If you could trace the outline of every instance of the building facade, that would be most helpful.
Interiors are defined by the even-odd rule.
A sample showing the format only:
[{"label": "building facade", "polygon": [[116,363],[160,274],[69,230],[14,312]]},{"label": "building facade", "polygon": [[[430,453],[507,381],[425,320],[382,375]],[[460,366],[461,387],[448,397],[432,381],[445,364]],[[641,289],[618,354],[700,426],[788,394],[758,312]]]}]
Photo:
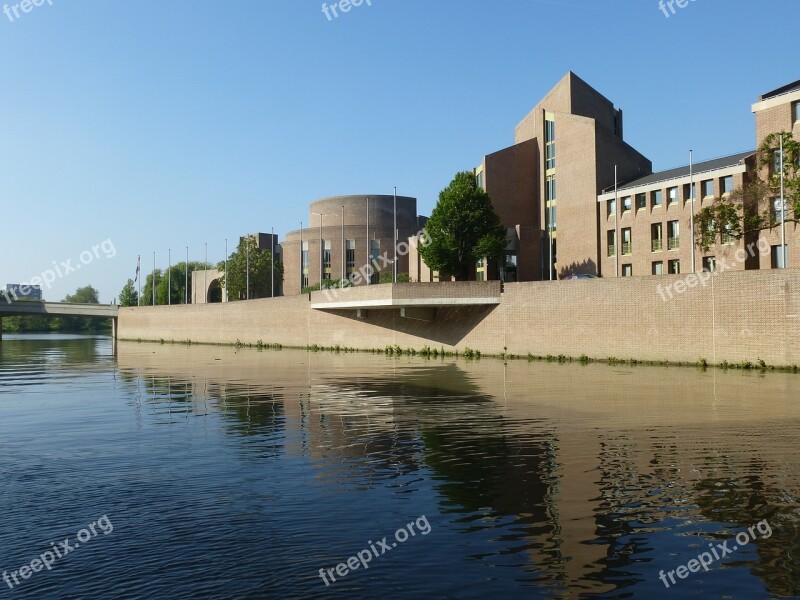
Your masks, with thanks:
[{"label": "building facade", "polygon": [[374,284],[380,282],[381,272],[393,273],[395,256],[395,243],[402,244],[397,253],[397,271],[404,274],[409,272],[408,240],[420,230],[416,199],[411,197],[384,195],[355,195],[330,197],[313,202],[309,209],[309,227],[289,232],[281,245],[284,269],[283,287],[285,295],[300,294],[303,288],[318,284],[322,281],[335,281],[351,277],[355,272],[368,272],[370,277],[357,279],[357,285]]}]

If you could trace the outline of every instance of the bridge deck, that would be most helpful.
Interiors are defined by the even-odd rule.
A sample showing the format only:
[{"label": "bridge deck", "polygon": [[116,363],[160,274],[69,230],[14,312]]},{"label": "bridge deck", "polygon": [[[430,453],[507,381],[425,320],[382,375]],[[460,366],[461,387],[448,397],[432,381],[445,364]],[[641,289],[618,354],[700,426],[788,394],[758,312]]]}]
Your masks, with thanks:
[{"label": "bridge deck", "polygon": [[75,316],[94,317],[117,318],[119,305],[85,304],[79,304],[55,302],[15,301],[10,303],[0,299],[0,317],[7,316],[35,315],[54,316]]}]

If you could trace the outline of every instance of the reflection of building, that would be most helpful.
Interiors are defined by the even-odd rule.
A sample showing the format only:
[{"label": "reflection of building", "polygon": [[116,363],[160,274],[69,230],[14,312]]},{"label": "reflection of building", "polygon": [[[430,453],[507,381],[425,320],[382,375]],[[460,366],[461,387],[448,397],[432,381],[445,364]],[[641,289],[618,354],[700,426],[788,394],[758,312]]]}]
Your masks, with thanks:
[{"label": "reflection of building", "polygon": [[[392,270],[392,261],[394,257],[394,197],[385,195],[357,195],[353,196],[339,196],[319,200],[311,204],[309,211],[309,227],[288,233],[283,243],[284,289],[286,295],[300,294],[302,288],[317,284],[322,280],[337,280],[346,278],[373,262],[375,270]],[[419,230],[415,198],[398,196],[396,200],[397,243],[405,242]],[[408,255],[401,252],[398,256],[398,273],[408,272]],[[374,273],[372,283],[379,282],[379,273]]]},{"label": "reflection of building", "polygon": [[7,284],[6,289],[5,296],[9,298],[18,299],[41,300],[43,299],[41,286],[37,285],[19,284]]}]

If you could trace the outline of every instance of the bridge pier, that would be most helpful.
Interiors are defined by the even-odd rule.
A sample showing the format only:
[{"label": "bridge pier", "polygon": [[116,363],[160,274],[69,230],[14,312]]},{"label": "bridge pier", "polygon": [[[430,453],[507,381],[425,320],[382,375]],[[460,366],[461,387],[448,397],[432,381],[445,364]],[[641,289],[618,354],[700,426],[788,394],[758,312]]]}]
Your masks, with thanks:
[{"label": "bridge pier", "polygon": [[112,349],[113,355],[117,356],[118,336],[118,318],[114,317],[116,318],[112,318]]},{"label": "bridge pier", "polygon": [[0,315],[0,342],[2,342],[2,319],[3,319],[2,315]]}]

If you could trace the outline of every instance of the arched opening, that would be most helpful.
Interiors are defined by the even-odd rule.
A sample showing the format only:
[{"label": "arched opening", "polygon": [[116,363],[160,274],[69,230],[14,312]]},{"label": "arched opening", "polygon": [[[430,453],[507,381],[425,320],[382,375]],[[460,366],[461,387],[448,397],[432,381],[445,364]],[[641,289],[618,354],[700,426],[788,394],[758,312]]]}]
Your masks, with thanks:
[{"label": "arched opening", "polygon": [[220,283],[218,279],[214,279],[209,285],[207,296],[207,303],[221,303],[223,300],[222,289]]}]

